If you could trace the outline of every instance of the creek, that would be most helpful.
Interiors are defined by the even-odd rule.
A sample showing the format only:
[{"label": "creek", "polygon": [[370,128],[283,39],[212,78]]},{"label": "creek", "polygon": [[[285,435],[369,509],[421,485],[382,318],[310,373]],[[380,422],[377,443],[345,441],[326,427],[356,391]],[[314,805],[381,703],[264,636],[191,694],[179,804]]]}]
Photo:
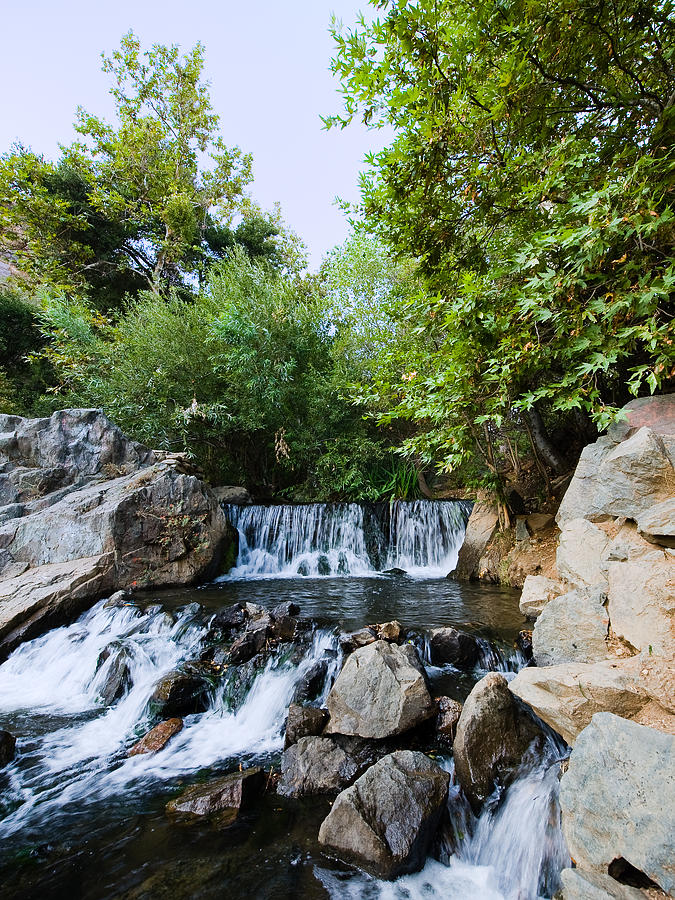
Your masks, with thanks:
[{"label": "creek", "polygon": [[[462,700],[487,670],[514,672],[525,663],[513,643],[524,623],[516,592],[492,586],[458,584],[443,577],[454,567],[469,510],[467,503],[420,501],[387,505],[324,505],[227,508],[228,515],[239,532],[239,554],[231,573],[205,587],[135,595],[132,603],[110,607],[102,600],[78,620],[20,646],[0,668],[0,727],[18,735],[18,758],[0,773],[0,875],[3,897],[14,898],[227,898],[483,898],[487,900],[531,900],[554,893],[558,872],[568,861],[559,826],[557,762],[564,749],[551,738],[540,757],[524,760],[517,780],[475,820],[455,785],[449,793],[450,822],[422,872],[382,883],[322,856],[315,838],[331,805],[325,796],[288,801],[270,791],[229,829],[171,824],[164,814],[165,803],[187,785],[255,763],[278,771],[286,712],[297,685],[318,660],[330,659],[319,700],[324,699],[341,664],[337,633],[396,618],[407,629],[426,666],[434,693]],[[152,725],[148,699],[161,676],[203,653],[213,612],[234,603],[254,603],[268,609],[290,599],[316,624],[302,653],[282,645],[242,687],[226,676],[214,682],[204,711],[186,716],[183,730],[158,754],[127,757],[128,750]],[[472,673],[431,666],[426,648],[429,628],[454,624],[479,638],[480,659]],[[114,658],[103,651],[122,647],[128,671],[126,694],[107,707],[100,696]],[[439,755],[438,762],[452,772],[452,754]]]}]

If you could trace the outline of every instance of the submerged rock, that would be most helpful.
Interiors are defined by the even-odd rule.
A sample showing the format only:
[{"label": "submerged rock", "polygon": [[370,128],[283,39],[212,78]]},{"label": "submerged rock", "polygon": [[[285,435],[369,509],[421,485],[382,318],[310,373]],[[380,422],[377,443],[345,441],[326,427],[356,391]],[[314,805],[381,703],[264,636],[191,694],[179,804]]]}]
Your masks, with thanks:
[{"label": "submerged rock", "polygon": [[285,750],[303,737],[320,735],[328,721],[329,715],[327,710],[291,703],[288,712],[285,731]]},{"label": "submerged rock", "polygon": [[402,646],[381,641],[372,644],[354,651],[347,659],[325,703],[331,717],[325,733],[351,735],[367,738],[381,739],[404,733],[420,724],[435,713],[435,706],[427,688],[424,672],[414,647],[409,644]]},{"label": "submerged rock", "polygon": [[460,669],[472,669],[478,661],[479,654],[478,645],[474,637],[450,626],[432,629],[429,642],[431,661],[434,665],[452,665]]},{"label": "submerged rock", "polygon": [[319,833],[319,843],[345,861],[353,863],[380,878],[390,879],[419,869],[423,866],[429,846],[441,818],[448,792],[449,775],[422,753],[404,750],[387,755],[372,766],[351,786],[338,795],[328,816],[322,824]]},{"label": "submerged rock", "polygon": [[594,716],[590,725],[579,735],[566,772],[561,779],[560,801],[563,812],[563,829],[571,855],[582,869],[604,874],[616,860],[623,860],[669,893],[675,892],[675,868],[673,854],[673,837],[675,833],[675,736],[662,733],[603,711]]},{"label": "submerged rock", "polygon": [[517,767],[532,741],[542,735],[541,729],[520,709],[503,675],[494,672],[488,674],[475,685],[464,705],[459,719],[453,747],[457,779],[476,813],[493,791],[496,785],[506,779]]},{"label": "submerged rock", "polygon": [[208,706],[208,695],[210,686],[206,680],[196,675],[177,670],[169,673],[163,677],[154,690],[149,702],[150,708],[156,717],[163,719],[183,716],[204,711]]},{"label": "submerged rock", "polygon": [[16,737],[9,732],[4,730],[0,730],[0,769],[4,768],[7,765],[15,758]]},{"label": "submerged rock", "polygon": [[240,811],[245,810],[262,791],[264,786],[264,772],[257,767],[239,772],[235,772],[205,784],[194,785],[188,788],[179,796],[166,804],[166,813],[171,817],[187,823],[207,818],[220,827],[225,827],[235,821]]},{"label": "submerged rock", "polygon": [[183,720],[180,718],[170,718],[158,724],[130,749],[128,755],[132,756],[157,752],[164,748],[171,738],[181,731],[183,727]]}]

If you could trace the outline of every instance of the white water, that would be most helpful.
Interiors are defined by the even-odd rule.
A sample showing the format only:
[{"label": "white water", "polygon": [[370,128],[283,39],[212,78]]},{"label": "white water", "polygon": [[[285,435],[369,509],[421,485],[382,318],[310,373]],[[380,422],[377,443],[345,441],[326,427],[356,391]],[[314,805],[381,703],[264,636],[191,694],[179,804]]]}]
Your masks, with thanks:
[{"label": "white water", "polygon": [[[401,877],[389,884],[362,874],[344,873],[339,874],[317,867],[314,873],[334,900],[457,900],[535,900],[542,896],[550,896],[559,885],[559,873],[570,861],[560,827],[560,811],[558,801],[559,747],[551,739],[542,758],[525,757],[520,772],[503,797],[487,803],[479,819],[475,819],[455,784],[451,785],[448,808],[451,826],[439,861],[430,857],[421,872]],[[447,767],[454,777],[454,766],[451,760]]]},{"label": "white water", "polygon": [[[183,730],[160,753],[127,757],[126,752],[151,726],[146,704],[158,680],[184,660],[198,657],[201,638],[206,630],[194,603],[175,619],[155,607],[144,614],[133,607],[106,609],[101,602],[75,624],[55,630],[20,647],[0,669],[0,715],[14,717],[15,722],[33,723],[32,736],[19,741],[17,761],[8,767],[9,787],[2,800],[18,808],[0,821],[0,841],[17,831],[53,821],[57,816],[82,815],[82,805],[107,798],[132,801],[136,794],[162,781],[234,760],[281,750],[286,713],[296,683],[327,649],[336,647],[334,635],[319,631],[299,666],[274,656],[254,681],[241,706],[233,711],[227,707],[225,681],[214,689],[206,712],[185,717]],[[129,654],[132,687],[114,706],[103,708],[99,694],[113,655],[96,671],[100,652],[114,640]],[[36,711],[46,727],[35,729]]]},{"label": "white water", "polygon": [[398,501],[387,506],[368,507],[356,504],[326,504],[258,506],[228,506],[225,511],[239,533],[239,556],[227,578],[370,575],[396,567],[415,577],[443,577],[455,568],[464,533],[469,507],[466,503],[449,501]]}]

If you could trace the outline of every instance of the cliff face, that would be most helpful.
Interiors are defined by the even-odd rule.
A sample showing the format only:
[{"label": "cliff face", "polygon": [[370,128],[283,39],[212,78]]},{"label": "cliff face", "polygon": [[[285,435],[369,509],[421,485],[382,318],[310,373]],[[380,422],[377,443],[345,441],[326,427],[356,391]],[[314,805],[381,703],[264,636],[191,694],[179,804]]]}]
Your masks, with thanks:
[{"label": "cliff face", "polygon": [[182,457],[149,450],[130,440],[98,410],[62,410],[43,420],[0,415],[0,659],[21,641],[67,620],[107,593],[115,590],[195,583],[216,573],[230,533],[217,499]]},{"label": "cliff face", "polygon": [[672,841],[675,829],[675,607],[675,395],[635,401],[625,409],[626,420],[585,449],[557,515],[560,535],[556,556],[557,578],[527,577],[520,606],[525,615],[536,615],[532,647],[537,667],[523,669],[510,684],[510,690],[574,746],[568,771],[562,779],[563,826],[571,853],[581,868],[565,881],[565,897],[584,896],[579,879],[595,884],[616,870],[616,860],[624,861],[664,890],[675,892],[675,869],[672,863]]}]

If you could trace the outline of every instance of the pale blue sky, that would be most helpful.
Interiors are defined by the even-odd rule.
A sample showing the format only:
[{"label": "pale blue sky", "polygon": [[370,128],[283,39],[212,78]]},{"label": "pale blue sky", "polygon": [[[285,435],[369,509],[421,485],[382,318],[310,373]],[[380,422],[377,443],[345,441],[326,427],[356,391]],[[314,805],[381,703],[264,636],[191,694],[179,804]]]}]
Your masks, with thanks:
[{"label": "pale blue sky", "polygon": [[342,213],[332,204],[336,195],[353,202],[358,199],[358,175],[365,152],[381,147],[385,136],[354,125],[344,131],[324,132],[319,116],[340,110],[337,83],[328,69],[334,46],[327,30],[332,11],[347,25],[353,25],[359,10],[369,11],[365,0],[188,0],[59,0],[26,0],[22,3],[5,1],[2,5],[3,48],[0,57],[0,83],[4,87],[0,119],[0,153],[17,140],[53,159],[58,153],[58,143],[69,143],[73,139],[72,123],[77,105],[111,118],[108,77],[100,71],[100,53],[113,50],[131,27],[144,45],[176,43],[187,50],[199,40],[206,46],[206,74],[211,83],[211,94],[225,140],[253,154],[255,180],[250,194],[265,209],[279,200],[287,223],[303,238],[310,251],[310,267],[315,269],[325,251],[344,239],[347,229]]}]

